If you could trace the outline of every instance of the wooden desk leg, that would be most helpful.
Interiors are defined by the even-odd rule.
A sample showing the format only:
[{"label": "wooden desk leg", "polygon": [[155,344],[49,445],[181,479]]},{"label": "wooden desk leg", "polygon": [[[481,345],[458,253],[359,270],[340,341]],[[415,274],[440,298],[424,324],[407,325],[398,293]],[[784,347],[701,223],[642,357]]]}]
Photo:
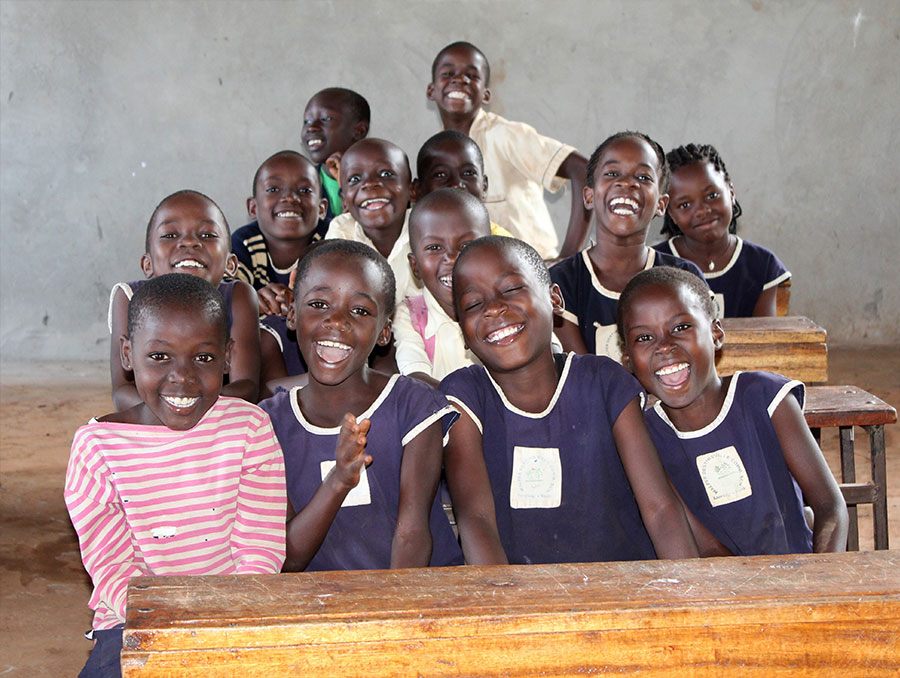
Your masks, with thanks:
[{"label": "wooden desk leg", "polygon": [[[841,473],[843,483],[856,483],[854,448],[854,431],[852,426],[839,426],[840,436]],[[848,532],[848,550],[859,551],[858,512],[856,506],[848,506],[849,527]]]},{"label": "wooden desk leg", "polygon": [[875,550],[885,550],[889,548],[888,538],[887,493],[885,440],[883,424],[865,427],[870,436],[870,446],[872,477],[872,481],[876,487],[876,497],[873,506]]}]

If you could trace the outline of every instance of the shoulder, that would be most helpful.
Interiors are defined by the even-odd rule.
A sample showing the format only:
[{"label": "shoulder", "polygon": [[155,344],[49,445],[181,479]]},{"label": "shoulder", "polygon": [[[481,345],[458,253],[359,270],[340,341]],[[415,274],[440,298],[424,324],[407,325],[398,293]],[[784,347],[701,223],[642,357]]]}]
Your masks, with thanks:
[{"label": "shoulder", "polygon": [[332,239],[355,239],[355,232],[356,222],[352,215],[348,212],[343,213],[333,218],[329,225],[328,230],[325,236],[325,240]]},{"label": "shoulder", "polygon": [[256,426],[269,422],[269,415],[262,407],[239,398],[227,396],[220,396],[217,401],[211,409],[210,414],[228,417],[236,420],[245,419],[249,425]]},{"label": "shoulder", "polygon": [[669,239],[667,239],[653,245],[652,244],[652,249],[656,250],[657,252],[673,256],[676,254],[672,250],[671,244]]},{"label": "shoulder", "polygon": [[563,281],[570,280],[580,272],[585,270],[582,251],[577,253],[559,261],[549,269],[551,279],[559,285]]},{"label": "shoulder", "polygon": [[740,258],[745,259],[749,265],[755,268],[764,269],[765,271],[786,272],[787,270],[782,261],[769,249],[746,240],[742,240],[742,246]]},{"label": "shoulder", "polygon": [[243,280],[231,279],[220,283],[218,287],[226,301],[230,295],[233,304],[236,300],[242,303],[249,303],[253,302],[257,299],[256,292],[252,286]]},{"label": "shoulder", "polygon": [[744,407],[751,405],[758,405],[765,408],[770,416],[787,395],[793,394],[802,408],[805,398],[805,387],[803,383],[775,373],[763,371],[738,372],[733,378],[739,380],[735,389],[735,397],[744,400]]},{"label": "shoulder", "polygon": [[238,245],[246,245],[248,240],[258,236],[261,238],[262,234],[257,221],[253,221],[234,231],[231,236],[233,246]]},{"label": "shoulder", "polygon": [[280,390],[270,397],[259,402],[258,407],[271,417],[278,413],[291,409],[291,402],[293,389],[289,390]]},{"label": "shoulder", "polygon": [[705,280],[704,276],[700,270],[694,263],[680,257],[668,253],[662,250],[655,249],[654,267],[661,266],[673,266],[690,272],[694,274],[698,277]]},{"label": "shoulder", "polygon": [[414,378],[402,375],[398,375],[392,389],[391,396],[399,401],[412,405],[430,407],[435,404],[445,405],[447,401],[445,395],[439,390],[424,382]]},{"label": "shoulder", "polygon": [[479,365],[470,365],[456,370],[447,375],[441,382],[439,388],[446,395],[455,394],[462,391],[467,391],[473,389],[478,389],[488,384],[487,374],[483,366]]}]

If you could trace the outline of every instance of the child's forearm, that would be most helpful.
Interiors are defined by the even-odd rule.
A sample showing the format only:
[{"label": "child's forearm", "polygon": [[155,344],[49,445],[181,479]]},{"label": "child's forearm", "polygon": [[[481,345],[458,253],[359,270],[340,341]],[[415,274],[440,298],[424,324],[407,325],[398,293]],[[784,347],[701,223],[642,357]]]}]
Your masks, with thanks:
[{"label": "child's forearm", "polygon": [[307,505],[298,513],[288,521],[286,529],[286,557],[283,572],[301,571],[306,568],[321,546],[342,503],[352,488],[340,483],[333,468]]},{"label": "child's forearm", "polygon": [[848,525],[849,521],[846,509],[842,502],[841,506],[831,506],[818,510],[814,509],[813,551],[817,553],[832,552],[846,552],[847,544]]},{"label": "child's forearm", "polygon": [[561,165],[556,175],[570,179],[571,197],[571,206],[567,232],[558,257],[563,258],[570,256],[578,252],[583,245],[589,232],[591,212],[584,207],[583,190],[586,179],[586,159],[578,153],[571,153]]},{"label": "child's forearm", "polygon": [[398,525],[394,535],[392,543],[390,568],[394,569],[410,567],[428,567],[431,558],[432,546],[432,538],[428,524],[417,528],[405,529]]},{"label": "child's forearm", "polygon": [[677,500],[667,505],[663,505],[653,511],[649,518],[644,518],[645,524],[658,558],[665,559],[694,558],[699,556],[698,548],[686,516],[680,503]]}]

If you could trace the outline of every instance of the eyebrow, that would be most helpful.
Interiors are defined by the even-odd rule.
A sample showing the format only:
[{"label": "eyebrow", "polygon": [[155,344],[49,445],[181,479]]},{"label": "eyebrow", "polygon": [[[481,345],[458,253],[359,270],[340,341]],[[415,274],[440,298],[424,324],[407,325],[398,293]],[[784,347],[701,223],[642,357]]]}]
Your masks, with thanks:
[{"label": "eyebrow", "polygon": [[[602,167],[609,165],[617,165],[622,163],[622,161],[615,159],[611,159],[604,162],[601,166]],[[651,164],[640,162],[642,163],[638,163],[638,166],[643,167],[656,171],[656,169]]]}]

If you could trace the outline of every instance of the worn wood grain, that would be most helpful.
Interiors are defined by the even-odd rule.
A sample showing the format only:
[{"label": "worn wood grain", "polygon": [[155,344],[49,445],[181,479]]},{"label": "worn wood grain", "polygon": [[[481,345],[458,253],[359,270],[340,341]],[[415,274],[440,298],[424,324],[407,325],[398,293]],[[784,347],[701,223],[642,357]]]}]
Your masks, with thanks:
[{"label": "worn wood grain", "polygon": [[142,578],[131,583],[122,665],[126,676],[314,675],[570,675],[599,672],[710,675],[732,668],[758,675],[810,675],[838,670],[844,674],[889,675],[897,668],[900,627],[900,555],[887,551],[848,554],[540,566],[474,567],[396,571],[314,573],[252,577]]},{"label": "worn wood grain", "polygon": [[856,386],[819,385],[807,388],[804,410],[805,417],[809,426],[820,428],[843,426],[868,426],[890,424],[897,422],[896,409],[876,396]]},{"label": "worn wood grain", "polygon": [[826,331],[807,318],[800,316],[745,318],[726,318],[721,321],[726,334],[723,347],[717,356],[717,369],[721,375],[726,376],[740,370],[765,370],[779,373],[809,383],[819,383],[827,381],[827,360]]}]

